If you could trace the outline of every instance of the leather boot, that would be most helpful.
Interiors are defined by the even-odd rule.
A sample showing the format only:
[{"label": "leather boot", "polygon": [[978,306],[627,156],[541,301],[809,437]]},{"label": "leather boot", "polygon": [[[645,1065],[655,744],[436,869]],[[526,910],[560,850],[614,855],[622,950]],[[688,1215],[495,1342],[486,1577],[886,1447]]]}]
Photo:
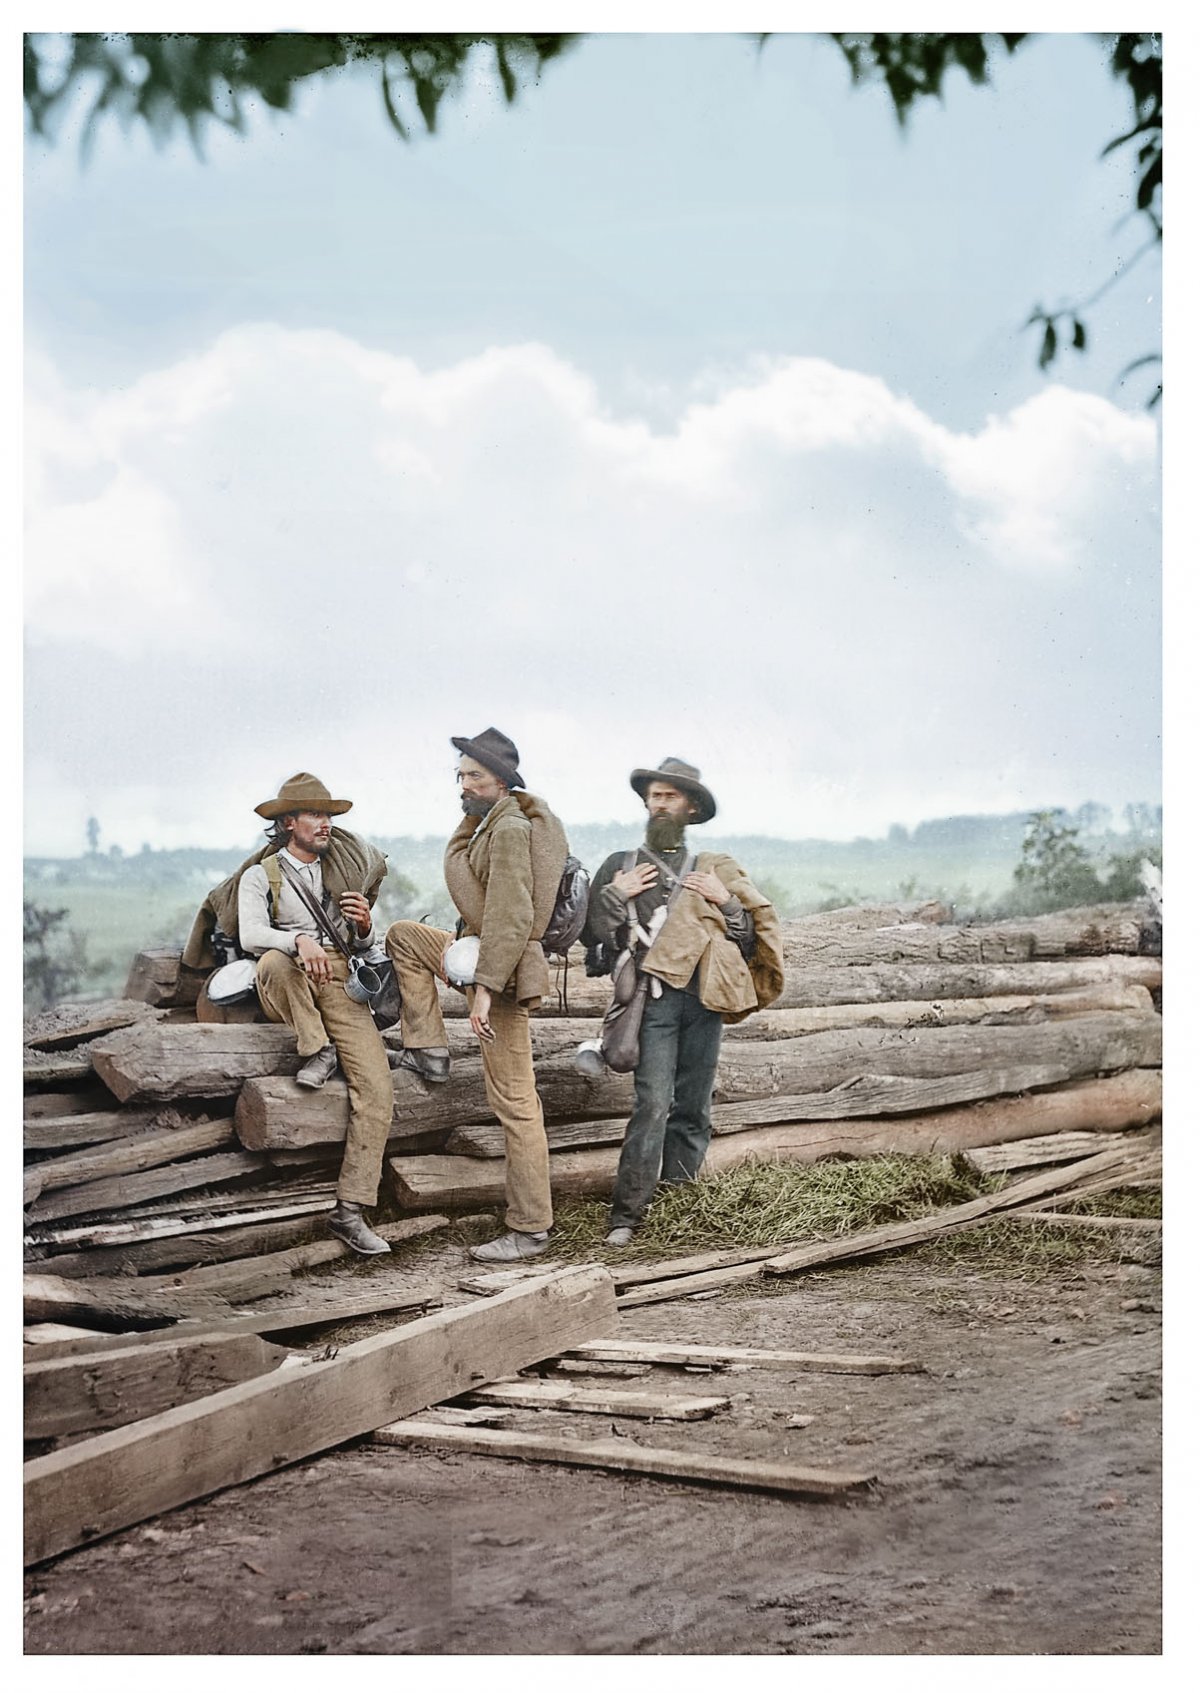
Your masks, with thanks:
[{"label": "leather boot", "polygon": [[331,1233],[357,1254],[363,1256],[372,1256],[390,1253],[390,1244],[372,1230],[363,1217],[363,1206],[352,1202],[339,1201],[327,1217],[327,1225]]},{"label": "leather boot", "polygon": [[295,1080],[298,1085],[311,1089],[319,1089],[332,1075],[337,1066],[337,1052],[333,1043],[328,1043],[316,1053],[310,1056],[296,1075]]},{"label": "leather boot", "polygon": [[410,1070],[427,1083],[444,1083],[450,1080],[450,1060],[448,1051],[432,1049],[412,1049],[402,1048],[398,1051],[392,1049],[389,1053],[390,1068]]}]

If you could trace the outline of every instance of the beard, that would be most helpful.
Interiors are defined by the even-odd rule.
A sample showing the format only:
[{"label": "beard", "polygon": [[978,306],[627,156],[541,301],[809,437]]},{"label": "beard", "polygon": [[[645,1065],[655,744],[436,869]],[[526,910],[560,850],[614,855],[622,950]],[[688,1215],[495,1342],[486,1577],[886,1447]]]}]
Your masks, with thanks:
[{"label": "beard", "polygon": [[686,822],[667,817],[653,817],[647,823],[645,843],[653,851],[659,852],[675,850],[683,843]]},{"label": "beard", "polygon": [[477,796],[463,794],[461,798],[461,804],[464,815],[482,818],[487,816],[494,803]]}]

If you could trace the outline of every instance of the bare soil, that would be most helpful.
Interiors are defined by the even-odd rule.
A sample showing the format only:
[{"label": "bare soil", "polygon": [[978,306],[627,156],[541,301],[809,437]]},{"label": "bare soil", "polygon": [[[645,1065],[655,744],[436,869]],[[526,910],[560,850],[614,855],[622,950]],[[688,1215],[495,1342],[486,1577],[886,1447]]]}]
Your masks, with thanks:
[{"label": "bare soil", "polygon": [[[656,1369],[651,1378],[606,1385],[732,1394],[732,1408],[708,1423],[647,1423],[550,1411],[517,1413],[511,1425],[578,1439],[598,1437],[876,1472],[879,1486],[852,1501],[817,1502],[512,1460],[384,1447],[362,1440],[135,1528],[26,1572],[27,1651],[34,1654],[1151,1654],[1160,1652],[1160,1274],[1151,1266],[1097,1264],[1051,1282],[941,1269],[900,1258],[627,1312],[621,1333],[651,1339],[825,1351],[891,1352],[922,1361],[925,1374],[866,1377],[751,1370],[709,1376]],[[444,1246],[412,1263],[423,1278],[437,1262],[451,1300],[462,1250]]]}]

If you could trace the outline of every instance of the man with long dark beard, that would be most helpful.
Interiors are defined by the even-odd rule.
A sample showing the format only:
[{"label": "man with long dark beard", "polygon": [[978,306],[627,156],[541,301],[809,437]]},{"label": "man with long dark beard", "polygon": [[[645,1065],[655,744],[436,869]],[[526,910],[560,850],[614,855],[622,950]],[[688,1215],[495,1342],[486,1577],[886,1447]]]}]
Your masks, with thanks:
[{"label": "man with long dark beard", "polygon": [[[482,1262],[518,1262],[545,1252],[552,1219],[548,1146],[533,1067],[529,1015],[549,988],[549,969],[540,942],[554,907],[567,856],[566,831],[543,800],[524,791],[517,749],[508,737],[491,727],[475,737],[450,737],[460,754],[458,779],[464,816],[447,845],[444,864],[447,888],[460,914],[461,937],[477,937],[477,955],[466,976],[471,1028],[480,1041],[486,1096],[505,1133],[507,1233],[470,1251]],[[385,940],[400,985],[403,1050],[395,1062],[431,1083],[449,1079],[448,1041],[437,994],[437,980],[448,981],[446,952],[455,938],[450,932],[404,920],[391,926]]]},{"label": "man with long dark beard", "polygon": [[[627,1124],[610,1211],[607,1246],[626,1246],[643,1220],[657,1184],[695,1181],[711,1137],[711,1101],[724,1022],[736,1022],[777,998],[783,987],[782,949],[777,914],[731,856],[689,852],[686,825],[709,822],[718,807],[695,766],[669,757],[656,769],[634,769],[629,780],[649,813],[644,844],[638,850],[609,855],[593,881],[585,942],[602,946],[610,969],[622,944],[635,944],[639,968],[651,978],[643,1015],[635,1080],[635,1110]],[[630,934],[634,919],[645,940]]]}]

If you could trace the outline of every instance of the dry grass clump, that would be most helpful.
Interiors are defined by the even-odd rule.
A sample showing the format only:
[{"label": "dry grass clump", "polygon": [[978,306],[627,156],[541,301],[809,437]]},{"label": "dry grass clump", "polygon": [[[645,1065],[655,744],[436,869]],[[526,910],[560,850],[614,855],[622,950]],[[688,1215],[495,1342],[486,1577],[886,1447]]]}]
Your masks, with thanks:
[{"label": "dry grass clump", "polygon": [[628,1261],[829,1238],[928,1214],[974,1198],[996,1186],[994,1178],[982,1178],[961,1159],[889,1156],[868,1159],[826,1160],[812,1164],[752,1162],[689,1183],[662,1187],[631,1246],[613,1254],[603,1248],[609,1208],[606,1200],[565,1200],[557,1210],[552,1249],[556,1257]]},{"label": "dry grass clump", "polygon": [[1160,1186],[1144,1188],[1117,1189],[1107,1193],[1092,1195],[1073,1201],[1065,1201],[1054,1208],[1067,1212],[1083,1215],[1142,1218],[1162,1218],[1162,1191]]}]

